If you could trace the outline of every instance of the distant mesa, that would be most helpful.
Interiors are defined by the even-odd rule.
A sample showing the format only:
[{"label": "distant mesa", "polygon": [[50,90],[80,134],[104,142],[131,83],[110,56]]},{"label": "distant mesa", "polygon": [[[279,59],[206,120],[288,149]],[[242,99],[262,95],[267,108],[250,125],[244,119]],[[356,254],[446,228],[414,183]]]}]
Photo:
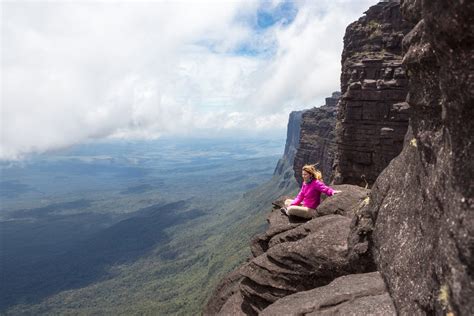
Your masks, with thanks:
[{"label": "distant mesa", "polygon": [[324,180],[327,184],[331,181],[333,172],[333,166],[337,148],[336,143],[336,133],[335,133],[337,114],[337,104],[341,95],[340,92],[333,92],[331,97],[326,98],[326,104],[307,110],[303,112],[300,126],[299,143],[295,146],[297,149],[293,164],[294,175],[300,185],[302,183],[301,170],[304,165],[309,163],[313,164],[317,164],[318,169],[322,171]]}]

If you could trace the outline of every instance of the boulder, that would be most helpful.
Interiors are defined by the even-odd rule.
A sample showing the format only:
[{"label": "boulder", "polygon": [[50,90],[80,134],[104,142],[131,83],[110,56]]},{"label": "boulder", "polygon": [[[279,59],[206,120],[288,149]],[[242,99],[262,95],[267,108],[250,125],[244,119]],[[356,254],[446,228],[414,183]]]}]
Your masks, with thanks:
[{"label": "boulder", "polygon": [[358,186],[352,185],[334,185],[333,188],[341,191],[341,193],[326,199],[318,206],[317,211],[317,216],[322,216],[332,214],[337,214],[351,218],[353,217],[359,206],[362,203],[367,199],[370,192],[370,190]]},{"label": "boulder", "polygon": [[303,225],[299,231],[309,230],[308,234],[295,241],[282,242],[281,238],[288,238],[289,235],[276,237],[281,240],[263,254],[253,259],[241,270],[244,278],[241,282],[240,287],[244,300],[245,307],[257,313],[281,297],[327,284],[335,278],[339,276],[352,273],[353,269],[347,259],[347,238],[349,231],[350,219],[339,215],[330,215],[314,219]]},{"label": "boulder", "polygon": [[214,290],[214,291],[203,310],[203,315],[215,315],[219,313],[224,314],[228,313],[224,311],[223,306],[226,304],[225,311],[233,310],[234,311],[238,310],[238,299],[240,295],[239,286],[240,282],[243,277],[241,271],[245,265],[245,263],[232,271],[222,278]]},{"label": "boulder", "polygon": [[264,316],[291,315],[375,315],[396,315],[396,311],[392,301],[387,291],[384,281],[378,272],[361,274],[353,274],[337,278],[329,284],[312,290],[299,292],[280,299],[263,310],[259,315]]},{"label": "boulder", "polygon": [[285,231],[275,235],[271,238],[268,244],[269,248],[281,243],[288,242],[293,242],[305,238],[310,234],[317,232],[320,227],[328,222],[338,221],[340,216],[331,216],[325,216],[321,218],[317,221],[311,220],[296,227],[290,230]]},{"label": "boulder", "polygon": [[[251,251],[254,257],[256,257],[262,254],[268,250],[268,243],[272,237],[281,233],[292,229],[308,221],[309,220],[295,217],[289,217],[281,212],[279,207],[275,207],[270,213],[267,217],[267,221],[269,224],[269,226],[265,232],[257,235],[252,239],[251,244]],[[273,202],[274,205],[279,204],[278,200],[275,202]]]},{"label": "boulder", "polygon": [[228,299],[219,311],[218,313],[210,314],[207,315],[220,315],[225,316],[229,315],[238,316],[248,315],[252,313],[252,311],[244,311],[242,308],[243,299],[241,294],[239,290],[231,296]]}]

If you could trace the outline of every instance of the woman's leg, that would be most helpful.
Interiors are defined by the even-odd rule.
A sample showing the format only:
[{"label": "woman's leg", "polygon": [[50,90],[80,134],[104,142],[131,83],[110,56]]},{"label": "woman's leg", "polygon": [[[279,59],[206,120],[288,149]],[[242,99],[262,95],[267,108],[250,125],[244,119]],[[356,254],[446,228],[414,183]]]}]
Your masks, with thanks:
[{"label": "woman's leg", "polygon": [[293,199],[286,199],[284,203],[286,209],[287,208],[291,205],[291,204],[293,201]]},{"label": "woman's leg", "polygon": [[315,214],[315,210],[307,207],[301,206],[290,206],[289,208],[288,206],[287,213],[289,215],[296,216],[304,218],[312,218]]}]

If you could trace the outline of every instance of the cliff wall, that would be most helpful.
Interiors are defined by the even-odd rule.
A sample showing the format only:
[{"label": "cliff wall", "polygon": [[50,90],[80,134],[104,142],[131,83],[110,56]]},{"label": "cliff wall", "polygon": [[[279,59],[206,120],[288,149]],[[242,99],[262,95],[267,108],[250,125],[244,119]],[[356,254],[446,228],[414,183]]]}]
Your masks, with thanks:
[{"label": "cliff wall", "polygon": [[[347,255],[347,242],[350,231],[350,224],[357,208],[367,197],[369,190],[357,186],[343,185],[335,187],[344,192],[323,201],[318,210],[320,216],[308,221],[283,215],[277,205],[281,205],[282,201],[274,201],[275,206],[268,216],[269,225],[266,231],[253,239],[251,247],[253,257],[225,277],[216,288],[204,311],[204,315],[256,315],[260,313],[271,315],[302,314],[325,309],[330,304],[335,311],[339,308],[350,310],[356,309],[362,314],[370,313],[371,309],[367,309],[365,301],[370,300],[375,310],[386,310],[393,315],[395,310],[380,274],[372,273],[375,266],[354,260],[350,261]],[[347,303],[347,296],[354,297],[353,301]],[[347,278],[343,276],[358,273]],[[318,295],[316,301],[313,295]]]},{"label": "cliff wall", "polygon": [[332,177],[334,159],[336,154],[335,133],[335,129],[337,113],[337,103],[340,96],[340,92],[334,92],[331,97],[326,98],[326,104],[320,107],[315,107],[311,109],[304,111],[302,115],[301,126],[301,130],[293,165],[294,175],[299,184],[302,184],[301,169],[306,164],[317,164],[318,169],[322,171],[324,182],[329,183]]},{"label": "cliff wall", "polygon": [[[334,186],[343,192],[327,199],[317,208],[317,217],[307,221],[285,216],[279,210],[283,199],[274,202],[275,208],[268,214],[268,229],[253,239],[251,247],[253,257],[222,280],[205,309],[205,315],[278,315],[295,314],[328,315],[337,314],[374,315],[474,315],[474,309],[474,253],[473,163],[471,159],[474,111],[474,2],[438,0],[431,1],[405,0],[401,5],[403,15],[407,21],[400,24],[413,26],[403,39],[404,53],[402,65],[398,56],[389,67],[395,83],[399,79],[405,84],[385,90],[377,86],[386,80],[372,82],[365,79],[346,84],[338,107],[342,112],[338,126],[342,132],[338,163],[339,181],[363,184],[354,171],[375,177],[372,190],[348,184]],[[400,154],[385,161],[388,165],[377,178],[377,168],[372,160],[377,157],[376,146],[369,151],[371,164],[362,165],[353,156],[361,138],[353,138],[355,148],[345,147],[350,138],[346,128],[353,125],[354,130],[374,129],[394,121],[391,116],[380,124],[360,119],[351,121],[347,116],[354,101],[362,101],[360,108],[362,119],[369,100],[390,104],[389,114],[399,118],[392,131],[380,130],[392,136],[386,138],[395,146],[395,133],[405,136]],[[396,2],[383,2],[369,9],[367,16],[382,17],[400,23],[400,5]],[[360,61],[363,74],[380,72],[387,59],[374,61]],[[360,42],[373,48],[369,32],[362,31],[368,38],[360,37]],[[385,97],[396,95],[398,99],[408,92],[407,99],[397,100]],[[408,84],[404,68],[411,74]],[[374,142],[383,138],[373,134]],[[364,182],[370,184],[371,178],[367,175]],[[399,45],[400,35],[393,35]],[[346,160],[348,169],[341,168]],[[401,132],[404,123],[406,134]],[[349,88],[354,82],[356,89]],[[395,74],[404,74],[397,79]]]},{"label": "cliff wall", "polygon": [[294,162],[297,149],[299,143],[300,133],[300,129],[302,118],[303,111],[294,111],[290,113],[287,128],[287,135],[284,153],[277,163],[274,173],[274,179],[277,179],[278,186],[280,190],[287,189],[290,191],[291,189],[295,189],[296,183],[294,178],[293,171],[292,167]]},{"label": "cliff wall", "polygon": [[347,27],[344,39],[344,47],[342,58],[341,90],[342,96],[339,104],[338,123],[336,128],[338,146],[337,151],[335,176],[334,183],[349,183],[363,186],[372,184],[380,173],[401,150],[408,123],[409,108],[405,101],[408,81],[405,69],[402,65],[402,49],[401,44],[403,36],[410,30],[411,24],[403,21],[401,16],[398,1],[380,2],[380,3],[369,8],[361,18]]},{"label": "cliff wall", "polygon": [[286,139],[285,148],[282,158],[280,158],[275,169],[274,174],[277,175],[281,175],[289,168],[287,167],[293,165],[298,145],[299,145],[300,132],[301,128],[300,129],[301,124],[303,111],[294,111],[290,113],[288,122],[287,127],[287,135]]},{"label": "cliff wall", "polygon": [[416,25],[404,39],[405,54],[403,63],[410,73],[409,95],[407,101],[412,110],[409,127],[402,153],[390,163],[374,184],[369,205],[362,209],[352,226],[351,254],[359,259],[367,254],[359,250],[367,248],[385,279],[398,312],[402,315],[474,315],[474,228],[473,187],[474,169],[472,160],[474,127],[474,1],[431,1],[407,0],[402,2],[403,16]]}]

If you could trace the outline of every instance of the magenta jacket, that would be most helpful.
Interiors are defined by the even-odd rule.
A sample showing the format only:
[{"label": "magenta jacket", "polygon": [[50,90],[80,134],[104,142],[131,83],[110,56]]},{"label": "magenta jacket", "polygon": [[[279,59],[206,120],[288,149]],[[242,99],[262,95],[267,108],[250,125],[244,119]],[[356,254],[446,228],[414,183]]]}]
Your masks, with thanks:
[{"label": "magenta jacket", "polygon": [[334,190],[326,185],[321,181],[314,179],[311,182],[307,183],[304,182],[301,189],[299,193],[292,203],[291,205],[300,205],[302,201],[303,206],[313,209],[316,209],[320,202],[320,198],[321,192],[331,197],[334,193]]}]

